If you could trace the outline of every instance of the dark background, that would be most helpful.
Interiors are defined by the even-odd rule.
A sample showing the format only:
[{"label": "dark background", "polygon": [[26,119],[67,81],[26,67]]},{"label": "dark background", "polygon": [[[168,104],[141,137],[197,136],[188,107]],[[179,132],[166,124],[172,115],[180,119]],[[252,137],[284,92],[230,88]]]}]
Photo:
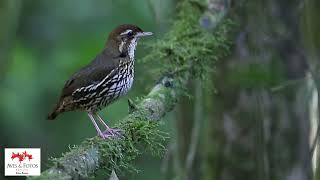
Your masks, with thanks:
[{"label": "dark background", "polygon": [[[1,23],[0,38],[1,48],[0,55],[1,59],[0,84],[0,146],[2,155],[4,147],[40,147],[42,154],[42,170],[47,168],[49,157],[58,157],[74,144],[78,144],[86,138],[95,136],[96,132],[91,122],[85,113],[78,112],[66,113],[54,121],[46,121],[47,112],[51,111],[57,101],[62,87],[71,74],[91,61],[102,49],[110,31],[118,25],[126,23],[136,24],[144,30],[154,32],[154,36],[140,41],[136,53],[136,73],[134,87],[129,94],[100,113],[111,126],[128,113],[127,99],[144,95],[153,84],[151,77],[144,75],[143,69],[148,68],[138,61],[147,51],[142,44],[148,41],[153,41],[162,35],[169,26],[169,18],[173,13],[172,1],[153,1],[140,0],[134,1],[129,0],[121,1],[89,1],[85,0],[75,1],[59,1],[41,0],[29,1],[12,0],[0,2],[0,13]],[[133,176],[139,179],[151,177],[160,178],[159,168],[161,160],[146,156],[135,163],[142,172]],[[1,154],[0,170],[2,175],[3,169],[3,158]],[[157,18],[154,15],[155,9],[152,7],[156,7]],[[146,83],[149,79],[150,84]]]},{"label": "dark background", "polygon": [[[319,104],[317,93],[320,86],[319,70],[320,40],[319,1],[315,0],[249,0],[232,1],[230,16],[237,25],[233,48],[228,57],[219,60],[215,65],[215,71],[208,75],[206,83],[191,77],[188,83],[189,97],[183,97],[173,111],[163,119],[161,128],[170,134],[170,139],[166,142],[167,152],[161,159],[145,154],[137,159],[133,164],[141,171],[136,174],[123,174],[120,179],[156,179],[255,180],[296,180],[319,179],[318,159],[320,154],[317,146],[312,154],[315,133],[319,122]],[[136,53],[135,81],[133,88],[126,96],[99,113],[109,124],[113,125],[128,113],[127,98],[144,97],[159,77],[153,72],[155,67],[150,64],[138,61],[151,51],[144,45],[162,38],[165,33],[169,31],[177,13],[177,5],[181,0],[108,0],[104,1],[72,0],[63,1],[41,0],[26,1],[18,0],[0,0],[0,7],[0,172],[3,172],[3,147],[40,147],[42,152],[42,171],[49,166],[48,157],[59,157],[71,147],[97,134],[86,113],[78,112],[65,113],[53,121],[46,121],[46,116],[56,103],[62,87],[71,74],[91,61],[102,49],[109,32],[119,24],[128,23],[136,24],[144,30],[154,32],[154,37],[140,40]],[[194,158],[189,167],[187,160],[193,145],[195,145]],[[99,172],[97,179],[106,179],[106,174]],[[198,0],[205,4],[206,0]]]}]

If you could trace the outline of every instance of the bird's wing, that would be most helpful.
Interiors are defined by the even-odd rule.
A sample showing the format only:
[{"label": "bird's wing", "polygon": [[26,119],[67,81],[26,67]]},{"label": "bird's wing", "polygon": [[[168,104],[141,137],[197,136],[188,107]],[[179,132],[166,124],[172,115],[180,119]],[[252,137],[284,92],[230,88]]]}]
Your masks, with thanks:
[{"label": "bird's wing", "polygon": [[102,64],[90,65],[89,65],[83,68],[74,74],[72,76],[65,84],[61,95],[62,98],[68,96],[72,95],[77,89],[84,88],[89,86],[93,86],[99,83],[103,80],[113,76],[117,71],[117,66],[114,64],[105,65],[101,63]]}]

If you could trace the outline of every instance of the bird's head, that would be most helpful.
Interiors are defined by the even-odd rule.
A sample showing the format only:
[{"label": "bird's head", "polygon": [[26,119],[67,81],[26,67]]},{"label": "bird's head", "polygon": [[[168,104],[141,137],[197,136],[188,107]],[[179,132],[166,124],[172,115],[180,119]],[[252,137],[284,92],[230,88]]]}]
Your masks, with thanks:
[{"label": "bird's head", "polygon": [[119,26],[113,30],[110,34],[106,43],[106,47],[110,52],[110,50],[114,52],[114,53],[118,53],[126,56],[127,54],[130,58],[134,59],[134,52],[138,41],[141,37],[153,35],[152,34],[151,32],[146,32],[142,30],[138,27],[134,25],[129,24],[125,24]]}]

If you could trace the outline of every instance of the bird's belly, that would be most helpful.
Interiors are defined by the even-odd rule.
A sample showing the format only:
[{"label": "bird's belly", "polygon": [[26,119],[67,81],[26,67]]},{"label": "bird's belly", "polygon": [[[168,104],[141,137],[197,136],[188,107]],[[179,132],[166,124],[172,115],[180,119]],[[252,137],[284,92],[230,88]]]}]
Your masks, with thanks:
[{"label": "bird's belly", "polygon": [[114,83],[111,87],[107,87],[100,92],[97,96],[93,97],[91,101],[92,101],[91,105],[86,108],[87,109],[91,111],[96,111],[101,109],[112,103],[118,99],[122,96],[126,94],[131,88],[133,84],[133,76],[131,76]]}]

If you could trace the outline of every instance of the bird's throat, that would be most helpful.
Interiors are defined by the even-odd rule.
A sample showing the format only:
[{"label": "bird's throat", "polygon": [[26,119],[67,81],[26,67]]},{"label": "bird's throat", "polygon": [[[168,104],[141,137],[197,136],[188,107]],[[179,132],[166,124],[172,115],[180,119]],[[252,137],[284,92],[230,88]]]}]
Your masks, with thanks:
[{"label": "bird's throat", "polygon": [[127,54],[131,61],[132,60],[133,62],[134,58],[135,51],[137,44],[137,38],[133,38],[133,39],[127,41],[129,42],[121,41],[121,42],[119,46],[119,52],[122,54]]},{"label": "bird's throat", "polygon": [[137,38],[133,38],[130,42],[130,44],[128,46],[128,53],[130,60],[134,60],[134,55],[137,44]]}]

